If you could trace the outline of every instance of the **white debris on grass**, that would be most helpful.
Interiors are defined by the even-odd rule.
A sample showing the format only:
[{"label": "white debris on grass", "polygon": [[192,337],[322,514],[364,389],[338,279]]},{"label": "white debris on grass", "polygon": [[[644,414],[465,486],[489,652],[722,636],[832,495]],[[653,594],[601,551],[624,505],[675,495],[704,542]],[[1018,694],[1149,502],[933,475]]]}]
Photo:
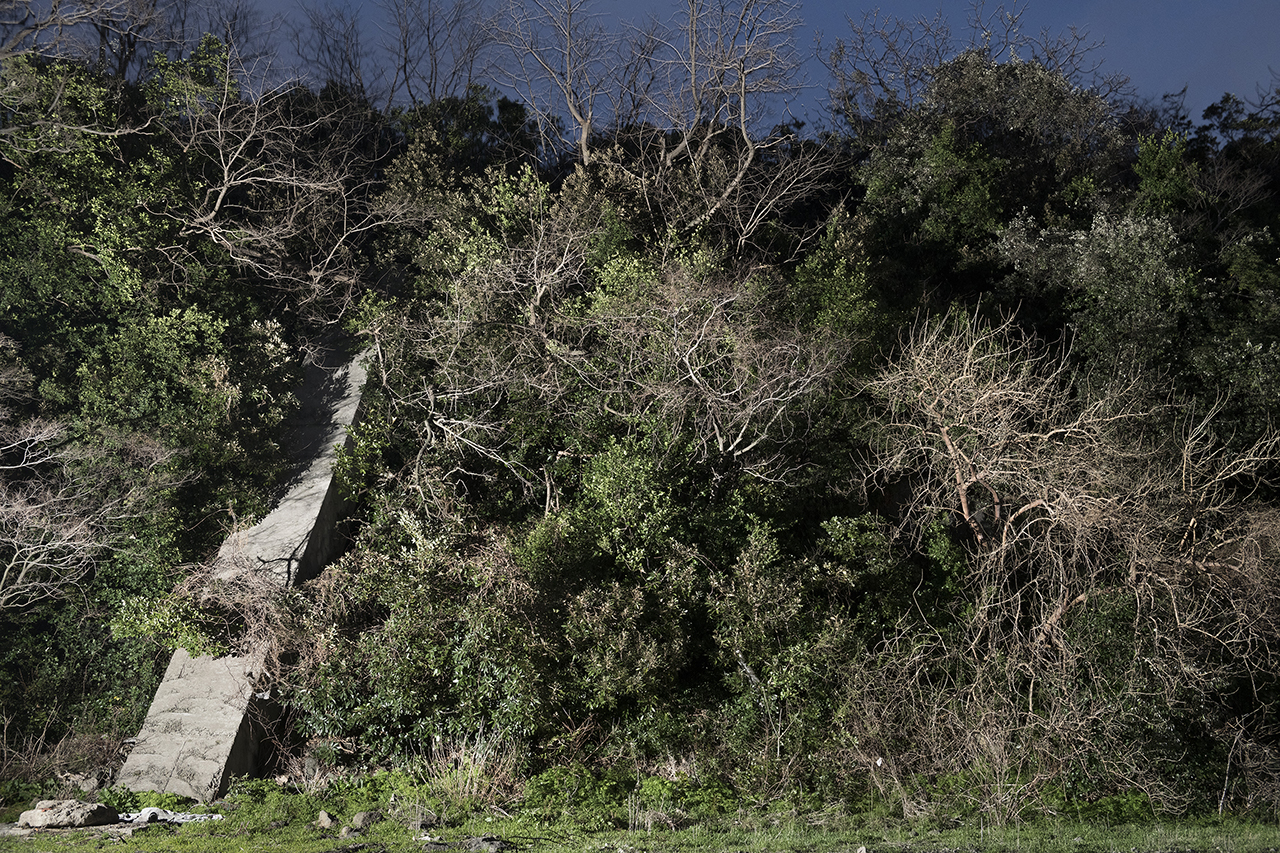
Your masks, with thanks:
[{"label": "white debris on grass", "polygon": [[223,819],[223,815],[210,813],[181,813],[155,807],[147,807],[136,813],[120,813],[119,818],[122,823],[152,823],[156,822],[183,823]]}]

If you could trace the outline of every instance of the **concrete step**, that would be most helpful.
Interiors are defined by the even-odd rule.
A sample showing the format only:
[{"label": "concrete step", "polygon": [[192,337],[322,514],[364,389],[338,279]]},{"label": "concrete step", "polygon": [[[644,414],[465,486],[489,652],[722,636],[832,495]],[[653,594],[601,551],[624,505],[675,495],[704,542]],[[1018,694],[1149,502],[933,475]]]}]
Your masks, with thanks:
[{"label": "concrete step", "polygon": [[259,675],[258,666],[250,659],[232,656],[219,658],[204,656],[193,659],[183,648],[175,651],[134,746],[116,782],[131,789],[169,792],[207,802],[224,794],[233,776],[249,774],[257,767],[265,729],[267,705],[252,694],[254,681]]}]

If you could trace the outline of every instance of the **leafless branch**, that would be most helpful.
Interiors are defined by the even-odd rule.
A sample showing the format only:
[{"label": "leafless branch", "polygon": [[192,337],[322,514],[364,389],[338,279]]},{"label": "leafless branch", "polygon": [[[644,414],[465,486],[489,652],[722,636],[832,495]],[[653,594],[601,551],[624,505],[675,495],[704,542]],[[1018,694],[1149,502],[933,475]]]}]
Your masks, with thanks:
[{"label": "leafless branch", "polygon": [[158,495],[175,484],[166,469],[173,454],[139,438],[131,441],[119,452],[93,451],[68,444],[62,426],[38,420],[14,423],[0,419],[0,608],[20,608],[65,594],[94,569],[110,544],[119,542],[119,527],[125,519],[141,517],[154,509]]},{"label": "leafless branch", "polygon": [[[1269,671],[1280,651],[1275,641],[1280,615],[1275,559],[1280,513],[1250,497],[1249,487],[1280,457],[1280,437],[1269,435],[1245,452],[1232,452],[1215,440],[1213,412],[1154,412],[1140,408],[1128,388],[1111,388],[1095,396],[1074,382],[1064,354],[1018,335],[1009,324],[993,327],[955,315],[920,323],[904,343],[902,355],[865,386],[883,411],[874,424],[882,439],[871,455],[867,486],[873,491],[892,481],[904,484],[907,496],[898,513],[904,534],[920,538],[937,518],[967,530],[969,569],[963,581],[971,607],[961,618],[962,632],[944,648],[941,637],[925,652],[915,628],[902,627],[900,652],[925,668],[944,658],[965,672],[962,702],[924,700],[957,740],[984,728],[994,740],[974,744],[965,761],[997,758],[1021,770],[1056,767],[1064,741],[1091,745],[1089,756],[1120,774],[1125,754],[1123,709],[1155,690],[1170,704],[1194,695],[1209,702],[1222,679]],[[1131,626],[1125,661],[1100,662],[1090,645],[1098,617]],[[1125,769],[1139,785],[1155,782],[1135,769]],[[899,692],[914,682],[907,678],[883,687]],[[1103,615],[1118,609],[1133,614],[1120,622]],[[915,773],[939,757],[919,754]],[[979,708],[991,721],[980,727],[972,714]]]},{"label": "leafless branch", "polygon": [[[179,221],[184,236],[202,236],[225,250],[239,269],[275,290],[310,323],[324,325],[339,317],[359,285],[358,245],[373,229],[396,218],[397,210],[372,204],[375,177],[369,163],[377,153],[368,146],[365,108],[342,98],[317,96],[296,82],[264,89],[250,98],[241,95],[241,82],[248,73],[228,52],[217,81],[179,86],[164,128],[201,177],[203,192],[186,206],[150,211]],[[176,246],[163,249],[181,255],[185,248]]]},{"label": "leafless branch", "polygon": [[1099,50],[1102,44],[1074,27],[1056,34],[1046,29],[1031,34],[1023,29],[1024,2],[1002,3],[989,12],[985,0],[972,0],[967,13],[968,39],[957,42],[946,19],[939,13],[931,18],[922,16],[910,19],[882,15],[879,10],[865,14],[859,22],[849,18],[850,36],[835,40],[822,58],[833,80],[830,91],[831,111],[858,132],[875,136],[879,121],[920,103],[930,85],[934,71],[966,50],[982,51],[997,63],[1014,59],[1037,62],[1072,83],[1111,101],[1132,95],[1129,79],[1121,73],[1103,73]]}]

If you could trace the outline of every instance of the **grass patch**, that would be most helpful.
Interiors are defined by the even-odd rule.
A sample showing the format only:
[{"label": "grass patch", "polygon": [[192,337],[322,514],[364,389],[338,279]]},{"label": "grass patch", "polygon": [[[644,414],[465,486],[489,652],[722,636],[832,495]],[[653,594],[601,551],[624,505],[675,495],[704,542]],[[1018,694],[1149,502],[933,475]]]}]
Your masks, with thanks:
[{"label": "grass patch", "polygon": [[[135,849],[149,853],[240,853],[245,850],[299,853],[395,853],[407,851],[487,849],[474,839],[499,838],[508,846],[499,849],[583,853],[718,853],[722,851],[812,853],[953,853],[960,851],[1048,853],[1131,853],[1137,851],[1228,853],[1280,853],[1280,832],[1275,823],[1237,818],[1129,823],[1048,818],[995,828],[978,819],[951,820],[949,825],[910,822],[881,815],[847,812],[840,806],[803,809],[776,804],[769,808],[738,806],[734,811],[702,812],[696,818],[635,820],[645,809],[677,811],[694,797],[650,783],[645,794],[628,799],[630,826],[620,826],[617,816],[605,821],[591,791],[583,798],[587,813],[576,813],[573,803],[556,800],[546,785],[528,806],[523,802],[465,804],[403,774],[379,774],[360,780],[341,780],[318,792],[290,791],[264,781],[241,783],[214,809],[225,816],[222,820],[179,826],[152,825],[122,839],[96,832],[42,832],[25,839],[0,838],[0,850],[26,851]],[[358,812],[375,812],[376,821],[356,835],[342,833]],[[323,810],[335,819],[326,829],[315,823]]]}]

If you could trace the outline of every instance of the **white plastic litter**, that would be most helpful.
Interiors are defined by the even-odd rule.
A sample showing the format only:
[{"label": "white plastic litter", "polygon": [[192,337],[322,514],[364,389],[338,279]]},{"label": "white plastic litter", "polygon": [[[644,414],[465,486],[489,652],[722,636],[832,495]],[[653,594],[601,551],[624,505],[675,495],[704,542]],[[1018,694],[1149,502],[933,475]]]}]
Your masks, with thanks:
[{"label": "white plastic litter", "polygon": [[213,820],[220,820],[224,817],[220,814],[204,813],[179,813],[155,807],[147,807],[137,813],[121,813],[119,817],[120,821],[126,823],[152,823],[156,822],[179,823],[195,822]]}]

